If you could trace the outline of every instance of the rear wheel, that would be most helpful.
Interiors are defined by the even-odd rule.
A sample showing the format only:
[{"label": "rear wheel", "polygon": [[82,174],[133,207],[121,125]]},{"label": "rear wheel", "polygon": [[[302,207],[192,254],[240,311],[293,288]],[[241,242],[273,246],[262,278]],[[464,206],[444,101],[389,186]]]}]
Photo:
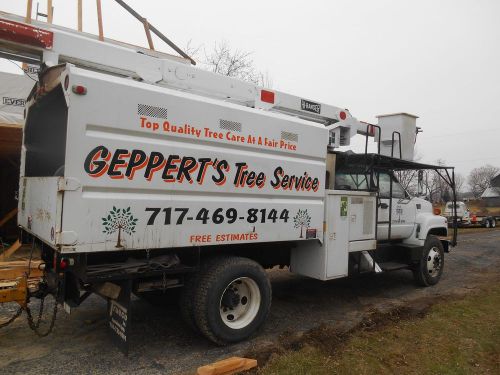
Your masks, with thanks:
[{"label": "rear wheel", "polygon": [[247,338],[257,330],[264,322],[269,312],[271,303],[271,286],[266,273],[262,267],[254,261],[246,258],[234,257],[221,257],[209,261],[200,273],[193,295],[193,316],[196,326],[201,333],[210,340],[220,345],[241,341]]},{"label": "rear wheel", "polygon": [[484,225],[485,228],[490,228],[491,225],[489,220],[487,219],[486,218]]},{"label": "rear wheel", "polygon": [[496,226],[496,219],[492,219],[491,224],[491,228],[495,228]]},{"label": "rear wheel", "polygon": [[444,267],[444,250],[441,241],[436,237],[432,235],[429,235],[425,243],[421,258],[413,270],[415,281],[422,286],[430,286],[438,283],[442,275]]}]

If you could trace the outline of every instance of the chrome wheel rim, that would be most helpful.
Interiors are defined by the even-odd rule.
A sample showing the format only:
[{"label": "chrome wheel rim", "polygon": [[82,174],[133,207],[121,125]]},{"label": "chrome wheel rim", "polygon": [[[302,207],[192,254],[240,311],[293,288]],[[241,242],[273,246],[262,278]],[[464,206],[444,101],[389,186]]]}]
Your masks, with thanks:
[{"label": "chrome wheel rim", "polygon": [[440,253],[438,248],[436,247],[432,247],[434,248],[431,248],[427,256],[427,269],[429,276],[434,277],[436,277],[439,273],[442,266],[442,261]]},{"label": "chrome wheel rim", "polygon": [[221,318],[225,325],[233,329],[241,329],[246,327],[254,320],[258,313],[261,301],[261,295],[260,290],[257,284],[253,279],[246,277],[242,277],[234,280],[226,287],[221,297],[219,309]]}]

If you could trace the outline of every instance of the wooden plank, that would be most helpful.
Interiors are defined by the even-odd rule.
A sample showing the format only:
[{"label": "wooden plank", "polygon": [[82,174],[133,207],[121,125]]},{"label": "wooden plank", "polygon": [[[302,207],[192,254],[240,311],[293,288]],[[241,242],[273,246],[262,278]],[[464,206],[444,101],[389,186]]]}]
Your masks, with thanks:
[{"label": "wooden plank", "polygon": [[197,373],[199,375],[230,375],[239,373],[257,367],[257,360],[239,357],[232,357],[207,365],[198,368]]},{"label": "wooden plank", "polygon": [[32,16],[32,0],[27,0],[27,8],[26,12],[25,23],[31,24],[31,18],[32,20],[31,14]]},{"label": "wooden plank", "polygon": [[[20,277],[22,277],[26,275],[28,270],[25,268],[17,268],[19,269],[1,270],[0,271],[0,280],[5,280],[5,281],[14,279]],[[32,269],[29,275],[30,279],[33,278],[41,278],[43,275],[43,271],[36,269]]]},{"label": "wooden plank", "polygon": [[0,290],[0,303],[17,302],[19,305],[24,306],[26,305],[26,300],[28,288],[28,280],[24,277],[20,277],[17,281],[15,285],[10,288]]},{"label": "wooden plank", "polygon": [[52,0],[47,0],[47,22],[50,24],[52,24],[53,20],[53,9]]},{"label": "wooden plank", "polygon": [[4,123],[0,123],[0,127],[2,128],[9,129],[21,129],[22,131],[23,125],[19,124],[12,124]]},{"label": "wooden plank", "polygon": [[[29,259],[19,259],[21,260],[4,261],[0,262],[0,269],[12,268],[13,267],[27,267],[29,263]],[[31,268],[38,268],[40,264],[41,264],[45,263],[41,260],[39,259],[32,259],[31,264]]]},{"label": "wooden plank", "polygon": [[22,245],[18,239],[14,244],[13,244],[1,254],[2,258],[3,262],[4,261],[14,254]]},{"label": "wooden plank", "polygon": [[149,23],[146,18],[143,19],[143,23],[147,38],[150,50],[154,50],[154,46],[153,42],[152,37],[149,26]]},{"label": "wooden plank", "polygon": [[10,288],[13,287],[17,286],[17,281],[13,280],[9,280],[11,281],[0,281],[0,289]]},{"label": "wooden plank", "polygon": [[96,0],[97,9],[98,23],[99,35],[99,39],[100,41],[104,41],[103,30],[102,13],[101,0]]},{"label": "wooden plank", "polygon": [[82,32],[81,31],[83,30],[82,19],[83,10],[82,7],[82,0],[78,0],[78,31]]},{"label": "wooden plank", "polygon": [[17,215],[18,211],[18,208],[14,208],[9,212],[1,219],[0,220],[0,227],[2,227],[4,225]]}]

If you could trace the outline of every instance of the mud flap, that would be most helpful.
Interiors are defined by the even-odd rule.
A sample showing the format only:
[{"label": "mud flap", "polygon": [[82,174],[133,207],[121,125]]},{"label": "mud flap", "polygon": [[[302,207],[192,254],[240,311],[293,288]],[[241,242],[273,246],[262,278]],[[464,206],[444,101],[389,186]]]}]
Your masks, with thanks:
[{"label": "mud flap", "polygon": [[131,300],[132,280],[126,280],[118,284],[121,289],[117,299],[108,298],[108,325],[113,341],[120,351],[128,357],[129,349],[129,345],[130,337],[129,337],[131,322]]}]

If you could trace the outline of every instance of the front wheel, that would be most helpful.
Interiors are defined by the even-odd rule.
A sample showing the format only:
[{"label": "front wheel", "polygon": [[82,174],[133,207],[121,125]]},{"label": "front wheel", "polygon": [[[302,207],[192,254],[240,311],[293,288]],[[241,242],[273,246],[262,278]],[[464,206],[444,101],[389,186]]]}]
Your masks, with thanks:
[{"label": "front wheel", "polygon": [[246,258],[236,257],[223,257],[213,259],[204,266],[200,274],[193,296],[193,314],[194,322],[201,333],[210,340],[220,345],[242,341],[255,332],[264,322],[269,312],[271,303],[271,286],[266,273],[262,267],[254,261]]},{"label": "front wheel", "polygon": [[441,241],[435,236],[429,235],[424,245],[422,256],[416,265],[413,271],[415,280],[420,286],[431,286],[438,283],[442,275],[444,267],[444,250]]}]

